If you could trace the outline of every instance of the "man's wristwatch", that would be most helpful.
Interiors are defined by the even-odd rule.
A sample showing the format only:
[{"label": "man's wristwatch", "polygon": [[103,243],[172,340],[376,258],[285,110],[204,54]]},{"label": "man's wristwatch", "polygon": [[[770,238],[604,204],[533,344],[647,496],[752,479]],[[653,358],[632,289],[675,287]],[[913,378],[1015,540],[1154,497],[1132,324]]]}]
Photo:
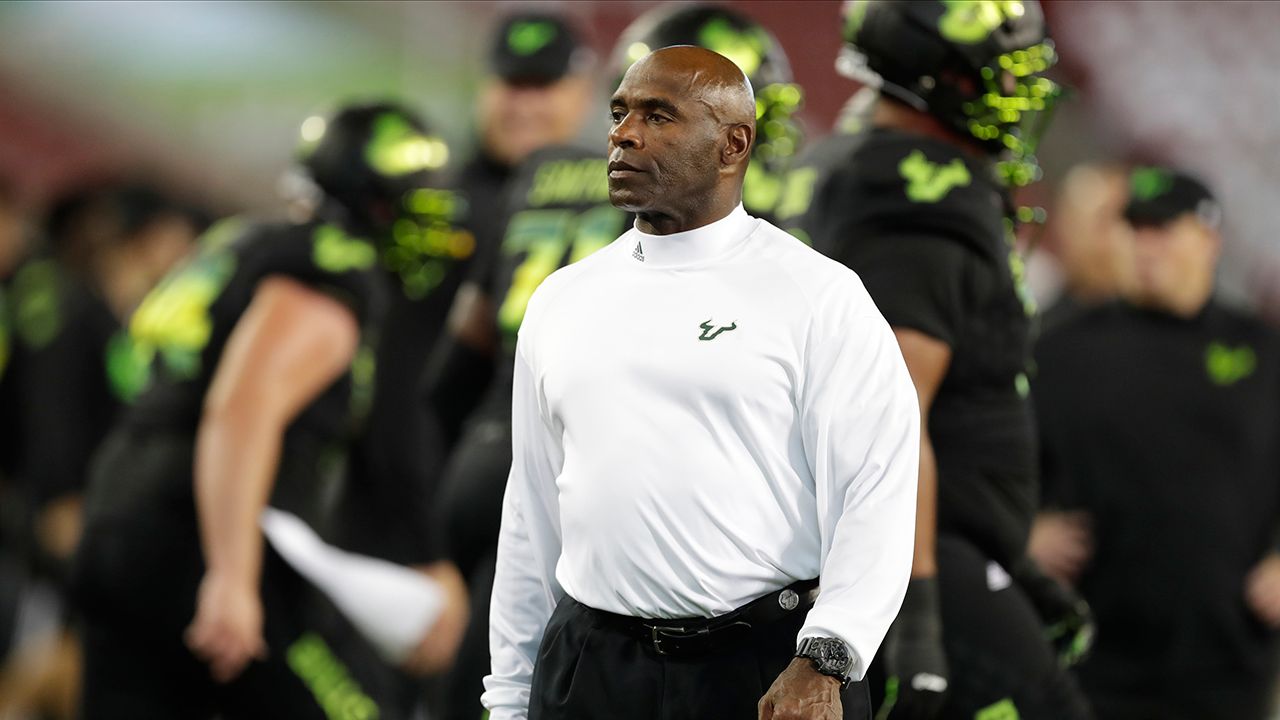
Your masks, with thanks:
[{"label": "man's wristwatch", "polygon": [[808,637],[801,640],[795,656],[812,660],[818,673],[835,678],[840,681],[842,689],[850,685],[853,660],[852,654],[844,642],[838,639],[826,637]]}]

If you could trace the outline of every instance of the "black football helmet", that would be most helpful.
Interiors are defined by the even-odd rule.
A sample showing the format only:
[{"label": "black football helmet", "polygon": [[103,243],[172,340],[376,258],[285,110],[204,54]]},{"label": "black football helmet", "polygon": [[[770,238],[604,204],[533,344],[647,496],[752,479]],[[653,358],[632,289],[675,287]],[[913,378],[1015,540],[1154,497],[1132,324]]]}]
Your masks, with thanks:
[{"label": "black football helmet", "polygon": [[1000,159],[999,165],[1004,181],[1013,186],[1029,184],[1040,176],[1034,153],[1063,88],[1043,75],[1058,60],[1037,0],[849,0],[844,7],[843,38],[845,45],[836,66],[842,74],[877,88],[884,94],[934,116],[961,133],[972,136]]},{"label": "black football helmet", "polygon": [[302,169],[323,194],[352,214],[353,218],[375,230],[384,230],[408,210],[406,203],[410,193],[430,184],[434,172],[443,167],[448,160],[449,148],[417,114],[395,103],[379,102],[345,106],[328,118],[313,116],[303,122],[297,156]]},{"label": "black football helmet", "polygon": [[733,60],[749,79],[756,97],[757,135],[753,158],[769,166],[780,164],[797,152],[801,138],[799,127],[792,116],[802,107],[803,95],[799,86],[794,83],[789,61],[777,39],[759,23],[734,10],[707,3],[662,5],[639,17],[624,31],[615,47],[612,63],[619,81],[627,69],[639,59],[654,50],[675,45],[691,45],[707,48]]}]

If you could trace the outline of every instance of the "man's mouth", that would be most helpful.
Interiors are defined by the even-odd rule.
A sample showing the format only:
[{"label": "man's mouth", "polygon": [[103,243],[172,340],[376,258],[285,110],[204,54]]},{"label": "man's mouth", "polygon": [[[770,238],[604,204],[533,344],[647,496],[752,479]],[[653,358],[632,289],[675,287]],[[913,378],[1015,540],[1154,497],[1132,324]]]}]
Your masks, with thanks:
[{"label": "man's mouth", "polygon": [[644,172],[634,166],[619,160],[615,160],[608,163],[608,175],[612,178],[622,178],[631,176],[633,174]]}]

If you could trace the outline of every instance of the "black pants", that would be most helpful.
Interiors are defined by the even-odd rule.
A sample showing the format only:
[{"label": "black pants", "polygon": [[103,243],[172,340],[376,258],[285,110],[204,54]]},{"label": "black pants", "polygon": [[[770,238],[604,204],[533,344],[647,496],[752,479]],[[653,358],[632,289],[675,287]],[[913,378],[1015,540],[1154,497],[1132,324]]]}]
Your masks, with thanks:
[{"label": "black pants", "polygon": [[[375,653],[335,609],[268,547],[265,553],[261,588],[268,659],[251,662],[240,676],[226,686],[212,682],[208,667],[189,652],[182,637],[194,615],[197,589],[204,570],[190,498],[187,507],[156,505],[151,512],[125,512],[122,498],[115,508],[120,514],[91,513],[76,559],[73,586],[81,618],[84,647],[82,714],[83,720],[200,720],[217,716],[226,720],[256,719],[305,720],[394,720],[396,716],[386,702],[385,671]],[[143,441],[117,436],[103,448],[102,472],[129,471],[140,477],[169,472],[190,474],[190,449],[179,442]]]},{"label": "black pants", "polygon": [[[1045,638],[1043,624],[1024,592],[970,542],[956,536],[942,535],[936,542],[944,641],[950,672],[947,704],[938,720],[1007,720],[1086,720],[1094,716],[1072,675],[1060,667],[1052,647]],[[884,669],[878,661],[872,665],[873,691],[878,703],[884,687]]]},{"label": "black pants", "polygon": [[[557,607],[548,624],[535,666],[528,720],[755,720],[759,700],[793,658],[797,635],[806,613],[799,609],[790,616],[754,631],[740,642],[695,658],[656,654],[653,649],[597,611],[566,597]],[[865,683],[853,683],[842,695],[845,719],[870,720],[870,707]]]}]

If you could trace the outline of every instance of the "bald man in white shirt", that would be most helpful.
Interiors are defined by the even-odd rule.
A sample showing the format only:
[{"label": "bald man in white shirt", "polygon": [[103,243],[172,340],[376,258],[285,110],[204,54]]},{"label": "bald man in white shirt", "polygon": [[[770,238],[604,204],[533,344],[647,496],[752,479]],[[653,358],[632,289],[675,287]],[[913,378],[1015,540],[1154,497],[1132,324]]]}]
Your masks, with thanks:
[{"label": "bald man in white shirt", "polygon": [[632,66],[611,101],[609,189],[612,204],[637,214],[635,227],[603,250],[550,276],[534,294],[519,334],[513,401],[513,464],[505,497],[491,620],[492,670],[483,699],[494,720],[736,718],[870,718],[863,675],[901,604],[912,561],[919,426],[917,397],[892,333],[854,274],[741,208],[741,187],[755,133],[755,104],[748,81],[732,61],[702,48],[678,47],[656,51]]}]

